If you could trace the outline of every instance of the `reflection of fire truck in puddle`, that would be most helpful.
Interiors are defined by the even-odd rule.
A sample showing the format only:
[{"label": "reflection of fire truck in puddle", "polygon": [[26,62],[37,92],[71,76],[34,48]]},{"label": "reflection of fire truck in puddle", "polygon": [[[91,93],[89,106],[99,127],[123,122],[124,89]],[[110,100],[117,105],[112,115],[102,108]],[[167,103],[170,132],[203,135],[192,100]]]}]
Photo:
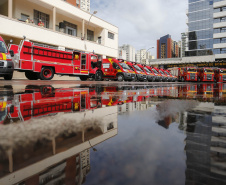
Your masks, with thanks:
[{"label": "reflection of fire truck in puddle", "polygon": [[89,93],[88,89],[81,89],[77,90],[68,88],[69,89],[55,89],[51,86],[27,86],[24,93],[19,93],[14,96],[14,102],[13,110],[8,109],[5,113],[5,119],[9,118],[9,120],[14,121],[20,120],[25,121],[31,119],[32,117],[36,117],[52,115],[62,112],[81,112],[87,110],[93,109],[101,107],[101,102],[95,94]]},{"label": "reflection of fire truck in puddle", "polygon": [[212,99],[214,96],[214,84],[199,84],[198,87],[198,93],[201,99],[206,100],[204,101]]},{"label": "reflection of fire truck in puddle", "polygon": [[197,97],[197,85],[195,84],[189,84],[191,85],[180,86],[179,88],[178,97],[181,98],[187,98],[191,99],[190,98],[192,99]]}]

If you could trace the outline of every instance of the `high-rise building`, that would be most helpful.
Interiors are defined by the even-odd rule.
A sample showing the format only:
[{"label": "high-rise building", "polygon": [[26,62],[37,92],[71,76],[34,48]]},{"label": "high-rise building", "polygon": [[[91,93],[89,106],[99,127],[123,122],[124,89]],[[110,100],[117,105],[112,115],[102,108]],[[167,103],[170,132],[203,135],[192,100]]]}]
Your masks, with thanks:
[{"label": "high-rise building", "polygon": [[130,45],[124,45],[119,47],[119,52],[121,50],[125,50],[126,52],[126,59],[124,60],[131,61],[135,61],[135,53],[136,51],[134,47]]},{"label": "high-rise building", "polygon": [[[186,51],[186,56],[195,56],[212,55],[213,53],[213,0],[189,0],[188,19],[187,23],[188,25],[188,51]],[[216,2],[220,0],[215,0]]]},{"label": "high-rise building", "polygon": [[170,34],[166,35],[162,37],[158,40],[157,41],[157,59],[168,58],[175,58],[179,57],[179,47],[177,42],[172,40],[170,35],[168,35]]},{"label": "high-rise building", "polygon": [[90,0],[64,0],[71,4],[79,8],[80,8],[85,11],[90,12]]}]

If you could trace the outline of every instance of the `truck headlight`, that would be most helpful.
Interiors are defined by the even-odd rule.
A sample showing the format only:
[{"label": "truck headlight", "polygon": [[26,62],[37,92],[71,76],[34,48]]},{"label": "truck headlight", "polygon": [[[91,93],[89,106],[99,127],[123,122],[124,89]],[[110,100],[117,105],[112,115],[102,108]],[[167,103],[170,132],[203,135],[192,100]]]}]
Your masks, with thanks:
[{"label": "truck headlight", "polygon": [[6,55],[6,58],[8,59],[12,59],[10,54]]}]

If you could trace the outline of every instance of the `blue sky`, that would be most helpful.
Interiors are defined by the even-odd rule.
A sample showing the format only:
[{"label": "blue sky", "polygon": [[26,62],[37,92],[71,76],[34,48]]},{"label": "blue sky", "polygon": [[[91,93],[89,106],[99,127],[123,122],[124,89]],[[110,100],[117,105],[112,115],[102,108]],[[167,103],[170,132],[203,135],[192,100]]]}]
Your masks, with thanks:
[{"label": "blue sky", "polygon": [[122,0],[91,0],[91,13],[95,10],[99,12],[95,15],[102,19],[103,19],[119,28],[119,45],[125,44],[129,44],[134,46],[136,50],[143,49],[147,49],[154,46],[155,48],[151,50],[152,54],[156,56],[156,43],[159,38],[167,34],[171,35],[173,40],[177,41],[180,40],[181,33],[186,31],[187,26],[186,23],[187,16],[186,15],[186,9],[188,9],[188,0]]}]

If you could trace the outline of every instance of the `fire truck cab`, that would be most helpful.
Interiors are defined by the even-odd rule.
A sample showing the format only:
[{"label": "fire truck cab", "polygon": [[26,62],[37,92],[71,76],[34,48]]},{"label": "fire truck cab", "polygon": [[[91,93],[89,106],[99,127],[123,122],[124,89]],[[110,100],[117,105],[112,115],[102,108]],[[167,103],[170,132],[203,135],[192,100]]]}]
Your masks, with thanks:
[{"label": "fire truck cab", "polygon": [[209,68],[203,67],[205,68],[198,68],[198,80],[199,82],[204,81],[212,81],[213,83],[214,79],[214,72],[213,68]]},{"label": "fire truck cab", "polygon": [[100,65],[98,65],[99,60],[97,55],[90,53],[85,53],[73,51],[65,51],[59,50],[49,46],[43,46],[24,40],[22,40],[20,45],[10,45],[10,48],[14,51],[15,55],[13,59],[15,67],[15,69],[21,72],[25,72],[25,76],[30,80],[36,80],[40,78],[42,80],[51,80],[54,76],[54,74],[73,76],[80,77],[81,80],[86,80],[89,78],[95,78],[96,80],[100,80],[99,77],[100,71],[101,73]]},{"label": "fire truck cab", "polygon": [[9,51],[2,37],[0,35],[0,77],[4,77],[5,80],[11,80],[13,76],[14,66],[12,60],[11,56],[12,58],[14,55],[13,51]]},{"label": "fire truck cab", "polygon": [[135,79],[136,77],[135,81],[146,81],[147,79],[146,73],[135,63],[134,62],[130,62],[126,61],[126,63],[130,68],[132,70],[136,73],[136,76]]},{"label": "fire truck cab", "polygon": [[127,64],[122,61],[120,61],[114,58],[110,58],[108,59],[103,59],[102,66],[102,72],[103,78],[111,79],[121,81],[125,80],[127,81],[131,81],[135,79],[135,73],[131,70]]},{"label": "fire truck cab", "polygon": [[140,64],[137,64],[137,66],[141,68],[145,73],[147,77],[147,79],[150,83],[151,82],[155,81],[155,77],[154,73],[150,70],[144,65]]},{"label": "fire truck cab", "polygon": [[218,68],[214,70],[214,81],[217,82],[226,82],[226,69],[222,68]]}]

